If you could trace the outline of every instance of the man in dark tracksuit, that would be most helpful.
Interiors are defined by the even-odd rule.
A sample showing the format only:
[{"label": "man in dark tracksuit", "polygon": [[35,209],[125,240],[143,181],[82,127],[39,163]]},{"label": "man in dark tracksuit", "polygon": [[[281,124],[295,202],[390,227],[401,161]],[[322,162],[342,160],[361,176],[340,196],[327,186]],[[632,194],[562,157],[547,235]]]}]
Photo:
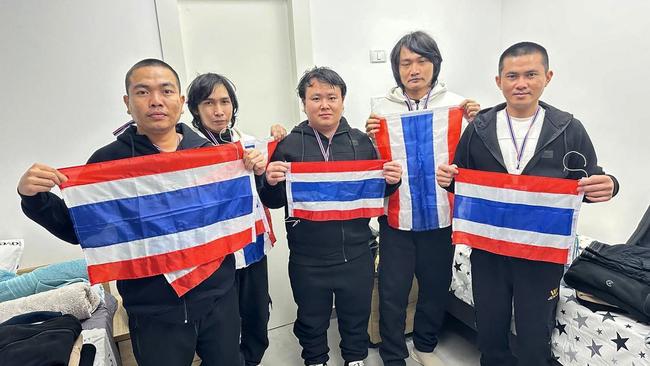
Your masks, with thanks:
[{"label": "man in dark tracksuit", "polygon": [[[229,254],[218,270],[200,284],[179,298],[163,275],[116,282],[129,318],[129,330],[135,357],[139,365],[191,365],[196,351],[205,365],[235,366],[240,364],[238,348],[239,339],[239,316],[236,291],[233,286],[235,275],[234,257]],[[135,64],[127,74],[125,103],[136,124],[130,127],[118,136],[117,140],[97,150],[89,159],[88,163],[100,162],[171,151],[195,148],[212,145],[185,125],[178,123],[185,98],[180,94],[180,84],[177,74],[168,64],[156,59],[146,59]],[[61,239],[74,244],[79,243],[65,202],[49,191],[55,185],[68,179],[52,167],[36,163],[24,174],[19,183],[18,190],[22,200],[22,209],[27,216]]]},{"label": "man in dark tracksuit", "polygon": [[[373,238],[368,225],[369,219],[334,220],[319,222],[287,217],[286,226],[290,254],[289,273],[294,299],[298,307],[294,332],[303,348],[302,355],[306,365],[324,365],[328,360],[327,334],[334,296],[341,337],[341,353],[347,365],[362,366],[367,355],[368,344],[367,325],[369,319],[374,267],[368,242]],[[260,194],[263,203],[270,208],[279,208],[287,204],[285,182],[288,162],[359,160],[377,159],[377,155],[369,138],[361,131],[351,128],[342,116],[346,85],[337,73],[327,68],[316,68],[304,74],[297,89],[308,118],[293,129],[287,137],[279,143],[267,169],[265,182]],[[384,175],[387,185],[386,194],[393,193],[400,183],[401,166],[394,162],[386,162],[384,166]]]},{"label": "man in dark tracksuit", "polygon": [[[496,172],[573,179],[580,179],[579,190],[584,192],[586,202],[601,202],[609,200],[618,190],[618,183],[613,176],[605,175],[602,168],[598,166],[594,148],[582,124],[570,114],[538,101],[553,74],[548,68],[548,55],[542,46],[529,42],[523,42],[511,46],[502,54],[499,64],[499,75],[496,80],[506,99],[505,103],[483,111],[465,131],[458,145],[453,165],[441,165],[437,171],[438,184],[453,191],[453,178],[458,172],[457,167]],[[518,365],[533,366],[550,365],[552,361],[550,339],[554,325],[559,286],[564,266],[560,264],[509,257],[474,248],[471,255],[473,291],[478,332],[478,342],[483,366],[503,366]],[[508,343],[513,300],[518,349],[517,357],[513,356]],[[565,155],[568,168],[583,168],[590,178],[584,178],[584,173],[564,170],[563,160]]]}]

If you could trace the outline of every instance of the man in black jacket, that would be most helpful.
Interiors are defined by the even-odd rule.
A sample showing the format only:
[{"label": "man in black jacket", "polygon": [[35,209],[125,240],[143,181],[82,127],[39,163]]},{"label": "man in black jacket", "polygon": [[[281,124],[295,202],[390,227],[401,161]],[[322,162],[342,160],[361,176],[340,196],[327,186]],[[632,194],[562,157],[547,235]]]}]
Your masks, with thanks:
[{"label": "man in black jacket", "polygon": [[[472,125],[465,130],[457,147],[453,165],[438,166],[437,177],[438,184],[453,192],[453,179],[458,173],[457,167],[496,172],[573,179],[580,179],[579,188],[587,202],[603,202],[612,198],[618,191],[618,183],[613,176],[605,175],[602,168],[598,166],[594,148],[582,124],[570,114],[538,100],[553,75],[548,66],[548,55],[543,47],[530,41],[512,45],[501,55],[496,82],[507,102],[481,112]],[[554,325],[559,283],[563,273],[563,265],[504,256],[473,248],[471,256],[473,293],[475,305],[479,348],[482,354],[481,366],[497,365],[501,366],[520,365],[533,366],[551,364],[550,338]],[[508,343],[513,302],[517,337],[518,359],[513,356]],[[564,157],[569,168],[584,168],[588,178],[581,172],[564,170]]]},{"label": "man in black jacket", "polygon": [[[346,85],[337,73],[327,68],[314,68],[306,73],[299,82],[298,93],[308,118],[293,129],[287,137],[279,143],[267,169],[266,180],[260,194],[263,203],[271,208],[285,207],[286,227],[290,252],[289,273],[294,299],[298,307],[297,319],[294,325],[294,332],[303,348],[302,355],[306,365],[324,365],[328,358],[327,334],[334,295],[341,338],[342,355],[347,365],[362,366],[367,354],[368,342],[367,327],[370,310],[374,265],[368,244],[372,237],[368,224],[370,219],[335,220],[320,222],[287,217],[285,180],[289,162],[348,160],[370,160],[378,157],[368,136],[357,129],[352,129],[342,116]],[[401,166],[395,162],[386,162],[384,166],[384,176],[387,184],[386,195],[390,194],[398,188],[401,175]]]},{"label": "man in black jacket", "polygon": [[[235,270],[233,255],[228,255],[218,270],[200,284],[179,298],[163,275],[138,279],[116,281],[129,317],[129,330],[135,357],[139,365],[190,365],[196,351],[205,365],[231,366],[240,364],[238,348],[239,320],[236,292],[233,287]],[[135,64],[126,74],[124,103],[136,124],[119,135],[115,141],[97,150],[87,162],[92,163],[213,145],[179,121],[184,101],[177,73],[165,62],[155,59],[145,59]],[[55,169],[43,164],[36,163],[21,177],[18,186],[23,212],[30,218],[61,239],[74,244],[79,243],[65,202],[49,191],[55,186],[67,181],[66,177]],[[251,155],[246,155],[245,162],[248,168],[265,162],[251,160]]]}]

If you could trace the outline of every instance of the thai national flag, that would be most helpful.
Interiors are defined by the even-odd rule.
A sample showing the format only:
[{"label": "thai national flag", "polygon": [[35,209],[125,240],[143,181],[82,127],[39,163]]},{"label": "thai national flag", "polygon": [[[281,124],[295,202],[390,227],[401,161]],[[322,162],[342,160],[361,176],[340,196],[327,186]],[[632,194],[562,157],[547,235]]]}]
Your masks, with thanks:
[{"label": "thai national flag", "polygon": [[402,230],[425,231],[449,226],[451,222],[450,207],[450,195],[436,184],[435,173],[437,166],[443,163],[450,164],[460,137],[463,113],[459,107],[453,106],[396,114],[386,114],[380,123],[380,129],[375,139],[381,158],[400,162],[403,170],[403,179],[398,191],[389,197],[387,208],[388,224],[392,227]]},{"label": "thai national flag", "polygon": [[465,169],[460,169],[455,179],[455,201],[453,225],[453,243],[466,245],[479,249],[506,256],[562,264],[567,264],[569,257],[569,251],[575,239],[575,231],[583,194],[577,191],[579,181],[566,179],[488,172]]},{"label": "thai national flag", "polygon": [[[244,247],[234,252],[235,262],[236,269],[244,268],[261,260],[270,250],[276,241],[273,231],[269,209],[263,206],[257,194],[254,194],[256,219],[255,226],[255,240]],[[194,267],[177,271],[166,273],[165,277],[180,297],[197,285],[214,273],[219,267],[224,259],[223,257],[210,262]],[[273,153],[279,142],[271,138],[264,138],[260,139],[247,135],[243,135],[241,141],[245,148],[253,148],[259,151],[268,159]]]},{"label": "thai national flag", "polygon": [[225,256],[254,241],[255,227],[254,197],[255,189],[252,173],[246,170],[242,162],[243,149],[239,143],[221,146],[157,154],[60,169],[69,179],[61,188],[87,261],[90,281],[96,283],[117,279],[130,279],[152,276],[190,268],[214,261],[211,275]]},{"label": "thai national flag", "polygon": [[384,206],[385,179],[382,175],[385,160],[364,160],[360,161],[301,162],[290,163],[286,181],[287,205],[289,216],[315,221],[342,220],[377,217],[383,214]]}]

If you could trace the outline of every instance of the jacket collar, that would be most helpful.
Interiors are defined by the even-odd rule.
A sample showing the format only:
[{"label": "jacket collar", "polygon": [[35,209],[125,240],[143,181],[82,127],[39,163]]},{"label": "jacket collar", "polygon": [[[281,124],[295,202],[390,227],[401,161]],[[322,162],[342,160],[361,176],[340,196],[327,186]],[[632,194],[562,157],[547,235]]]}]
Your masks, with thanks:
[{"label": "jacket collar", "polygon": [[[525,173],[531,170],[539,160],[541,156],[540,152],[549,144],[562,134],[569,124],[573,119],[573,115],[569,113],[562,111],[544,102],[539,101],[539,105],[545,110],[545,116],[536,148],[533,156],[522,172]],[[502,103],[489,109],[481,111],[473,124],[476,132],[495,159],[507,170],[504,161],[498,142],[496,130],[496,117],[497,113],[506,107],[506,103]]]},{"label": "jacket collar", "polygon": [[[314,136],[314,130],[308,125],[308,121],[306,120],[295,127],[290,133],[296,133],[309,135]],[[336,131],[333,136],[339,135],[340,134],[349,132],[351,128],[345,117],[342,117],[340,121]]]}]

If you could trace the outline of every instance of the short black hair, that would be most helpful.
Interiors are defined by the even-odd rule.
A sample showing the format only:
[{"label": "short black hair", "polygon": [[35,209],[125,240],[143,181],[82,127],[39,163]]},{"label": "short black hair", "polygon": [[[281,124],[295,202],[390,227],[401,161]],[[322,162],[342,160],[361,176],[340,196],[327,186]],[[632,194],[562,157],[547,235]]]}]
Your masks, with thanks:
[{"label": "short black hair", "polygon": [[138,62],[131,67],[126,74],[125,79],[125,86],[126,94],[128,95],[131,82],[130,83],[130,78],[133,72],[137,71],[136,70],[144,67],[155,66],[163,67],[168,69],[174,74],[179,92],[181,89],[181,85],[179,77],[177,73],[170,65],[163,61],[158,59],[152,58],[147,58],[149,59],[144,59]]},{"label": "short black hair", "polygon": [[307,87],[312,86],[312,79],[315,79],[319,81],[330,85],[334,87],[340,87],[342,97],[344,100],[347,89],[345,82],[338,73],[327,67],[315,67],[310,70],[306,71],[301,78],[298,84],[297,91],[300,98],[304,103]]},{"label": "short black hair", "polygon": [[519,56],[532,54],[537,53],[541,54],[542,58],[542,62],[546,72],[548,72],[549,68],[549,63],[548,54],[545,48],[539,44],[532,42],[526,41],[517,43],[507,48],[501,55],[499,59],[498,72],[500,76],[503,69],[503,62],[506,57],[515,57]]},{"label": "short black hair", "polygon": [[199,104],[208,98],[212,93],[215,87],[222,84],[226,89],[233,107],[233,111],[231,119],[231,127],[235,126],[236,117],[239,105],[235,92],[236,88],[230,79],[220,74],[214,73],[206,73],[198,76],[190,83],[187,92],[187,102],[188,108],[193,117],[192,124],[198,129],[205,128],[201,121],[198,109]]},{"label": "short black hair", "polygon": [[400,59],[400,55],[402,47],[409,49],[410,51],[418,54],[431,61],[434,67],[432,79],[429,85],[434,86],[437,81],[441,69],[442,57],[437,44],[433,38],[423,31],[415,31],[405,35],[396,43],[391,52],[391,65],[394,78],[398,86],[403,89],[404,87],[399,73]]}]

